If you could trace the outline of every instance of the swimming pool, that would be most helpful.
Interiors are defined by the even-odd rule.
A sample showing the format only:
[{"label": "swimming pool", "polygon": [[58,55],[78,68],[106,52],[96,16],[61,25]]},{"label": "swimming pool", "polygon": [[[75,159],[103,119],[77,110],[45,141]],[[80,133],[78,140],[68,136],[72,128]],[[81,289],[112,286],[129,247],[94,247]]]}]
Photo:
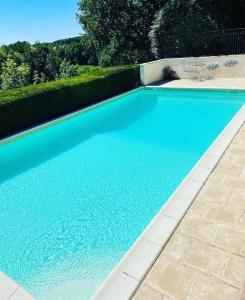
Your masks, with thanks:
[{"label": "swimming pool", "polygon": [[119,97],[114,101],[23,137],[0,147],[0,270],[6,273],[39,299],[89,299],[107,275],[114,267],[166,201],[200,157],[245,102],[243,93],[234,92],[173,90],[143,88]]}]

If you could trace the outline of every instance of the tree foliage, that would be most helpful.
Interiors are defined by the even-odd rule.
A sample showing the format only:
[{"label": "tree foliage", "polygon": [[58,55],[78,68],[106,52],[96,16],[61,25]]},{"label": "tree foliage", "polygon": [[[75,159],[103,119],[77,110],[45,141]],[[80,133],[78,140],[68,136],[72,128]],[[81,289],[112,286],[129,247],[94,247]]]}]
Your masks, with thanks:
[{"label": "tree foliage", "polygon": [[202,42],[201,38],[204,33],[216,30],[223,29],[245,27],[245,19],[243,18],[245,11],[245,2],[238,0],[186,0],[169,0],[156,15],[151,28],[149,35],[151,42],[152,51],[156,58],[165,57],[169,49],[176,49],[176,53],[180,49],[184,52],[193,45],[197,39]]},{"label": "tree foliage", "polygon": [[[207,45],[206,40],[202,37],[202,33],[221,29],[245,27],[245,0],[239,0],[122,0],[78,0],[78,12],[77,17],[84,31],[84,36],[56,41],[52,43],[36,43],[32,45],[27,42],[19,42],[6,46],[0,47],[0,88],[5,89],[30,84],[35,84],[76,75],[79,66],[87,64],[105,66],[144,62],[168,56],[169,54],[190,53],[186,50],[193,50],[196,44]],[[212,46],[212,41],[207,42]]]},{"label": "tree foliage", "polygon": [[164,4],[166,0],[136,0],[138,1],[128,0],[124,1],[118,0],[81,0],[79,3],[79,20],[87,36],[90,45],[95,51],[98,61],[103,65],[112,65],[126,63],[136,63],[145,61],[153,58],[152,54],[150,50],[149,29],[155,14]]},{"label": "tree foliage", "polygon": [[60,65],[60,73],[58,78],[63,79],[64,79],[78,75],[78,67],[77,65],[73,65],[68,61],[64,60]]},{"label": "tree foliage", "polygon": [[22,63],[22,64],[18,66],[14,60],[9,58],[3,63],[2,68],[2,74],[0,75],[1,81],[1,88],[4,90],[8,89],[17,88],[25,85],[28,83],[30,72],[29,66],[26,64]]},{"label": "tree foliage", "polygon": [[88,50],[84,45],[84,41],[82,37],[78,37],[49,43],[36,43],[32,45],[27,42],[18,42],[5,46],[0,47],[0,89],[9,89],[31,84],[43,83],[49,81],[57,79],[71,77],[77,75],[77,65],[87,65],[89,58],[89,54]]},{"label": "tree foliage", "polygon": [[219,29],[245,27],[245,0],[145,0],[80,0],[78,17],[86,36],[87,43],[101,65],[112,65],[133,62],[135,63],[148,61],[152,59],[164,57],[168,48],[171,47],[174,49],[189,47],[201,33]]}]

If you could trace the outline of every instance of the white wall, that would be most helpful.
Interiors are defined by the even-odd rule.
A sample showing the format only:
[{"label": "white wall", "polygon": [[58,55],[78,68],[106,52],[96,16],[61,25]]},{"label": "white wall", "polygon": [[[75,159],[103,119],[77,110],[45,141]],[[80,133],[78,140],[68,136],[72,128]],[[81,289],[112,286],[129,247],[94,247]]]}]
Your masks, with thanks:
[{"label": "white wall", "polygon": [[[202,63],[206,64],[205,68],[210,75],[215,78],[220,78],[218,77],[227,78],[232,78],[236,77],[245,78],[245,55],[229,55],[225,56],[220,56],[198,57],[177,58],[165,59],[159,60],[146,63],[140,65],[141,79],[142,85],[147,85],[157,81],[163,80],[163,69],[168,66],[172,68],[176,73],[179,78],[189,78],[189,74],[185,71],[188,67],[186,66],[196,63]],[[217,69],[212,71],[206,69],[207,64],[217,63],[220,67]],[[230,60],[235,60],[239,63],[232,67],[227,67],[223,64]]]}]

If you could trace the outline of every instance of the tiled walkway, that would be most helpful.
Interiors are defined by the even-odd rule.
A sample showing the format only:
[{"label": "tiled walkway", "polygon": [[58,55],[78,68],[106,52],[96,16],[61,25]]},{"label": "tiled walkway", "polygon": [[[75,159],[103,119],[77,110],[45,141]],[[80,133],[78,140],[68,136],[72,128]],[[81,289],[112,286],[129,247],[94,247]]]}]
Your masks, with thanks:
[{"label": "tiled walkway", "polygon": [[165,300],[170,299],[207,300],[230,300],[245,299],[245,292],[244,288],[245,280],[245,124],[244,124],[215,169],[198,195],[190,209],[144,280],[133,298],[135,300]]}]

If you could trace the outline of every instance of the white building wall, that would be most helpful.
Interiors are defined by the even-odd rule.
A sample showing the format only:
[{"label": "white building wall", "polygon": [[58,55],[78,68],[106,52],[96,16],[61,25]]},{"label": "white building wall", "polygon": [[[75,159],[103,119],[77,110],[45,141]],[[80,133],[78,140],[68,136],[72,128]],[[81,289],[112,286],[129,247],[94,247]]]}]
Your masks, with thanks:
[{"label": "white building wall", "polygon": [[[142,85],[147,85],[164,79],[163,76],[163,69],[166,67],[171,67],[176,73],[179,78],[189,78],[189,73],[187,72],[188,66],[192,66],[192,65],[197,63],[201,63],[205,64],[205,71],[213,77],[216,78],[245,78],[245,55],[229,55],[225,56],[190,57],[182,58],[176,58],[164,59],[150,62],[146,63],[140,65],[141,79]],[[231,60],[237,61],[237,64],[231,67],[224,66],[224,63]],[[217,64],[220,66],[215,70],[208,70],[207,66],[211,64]]]}]

